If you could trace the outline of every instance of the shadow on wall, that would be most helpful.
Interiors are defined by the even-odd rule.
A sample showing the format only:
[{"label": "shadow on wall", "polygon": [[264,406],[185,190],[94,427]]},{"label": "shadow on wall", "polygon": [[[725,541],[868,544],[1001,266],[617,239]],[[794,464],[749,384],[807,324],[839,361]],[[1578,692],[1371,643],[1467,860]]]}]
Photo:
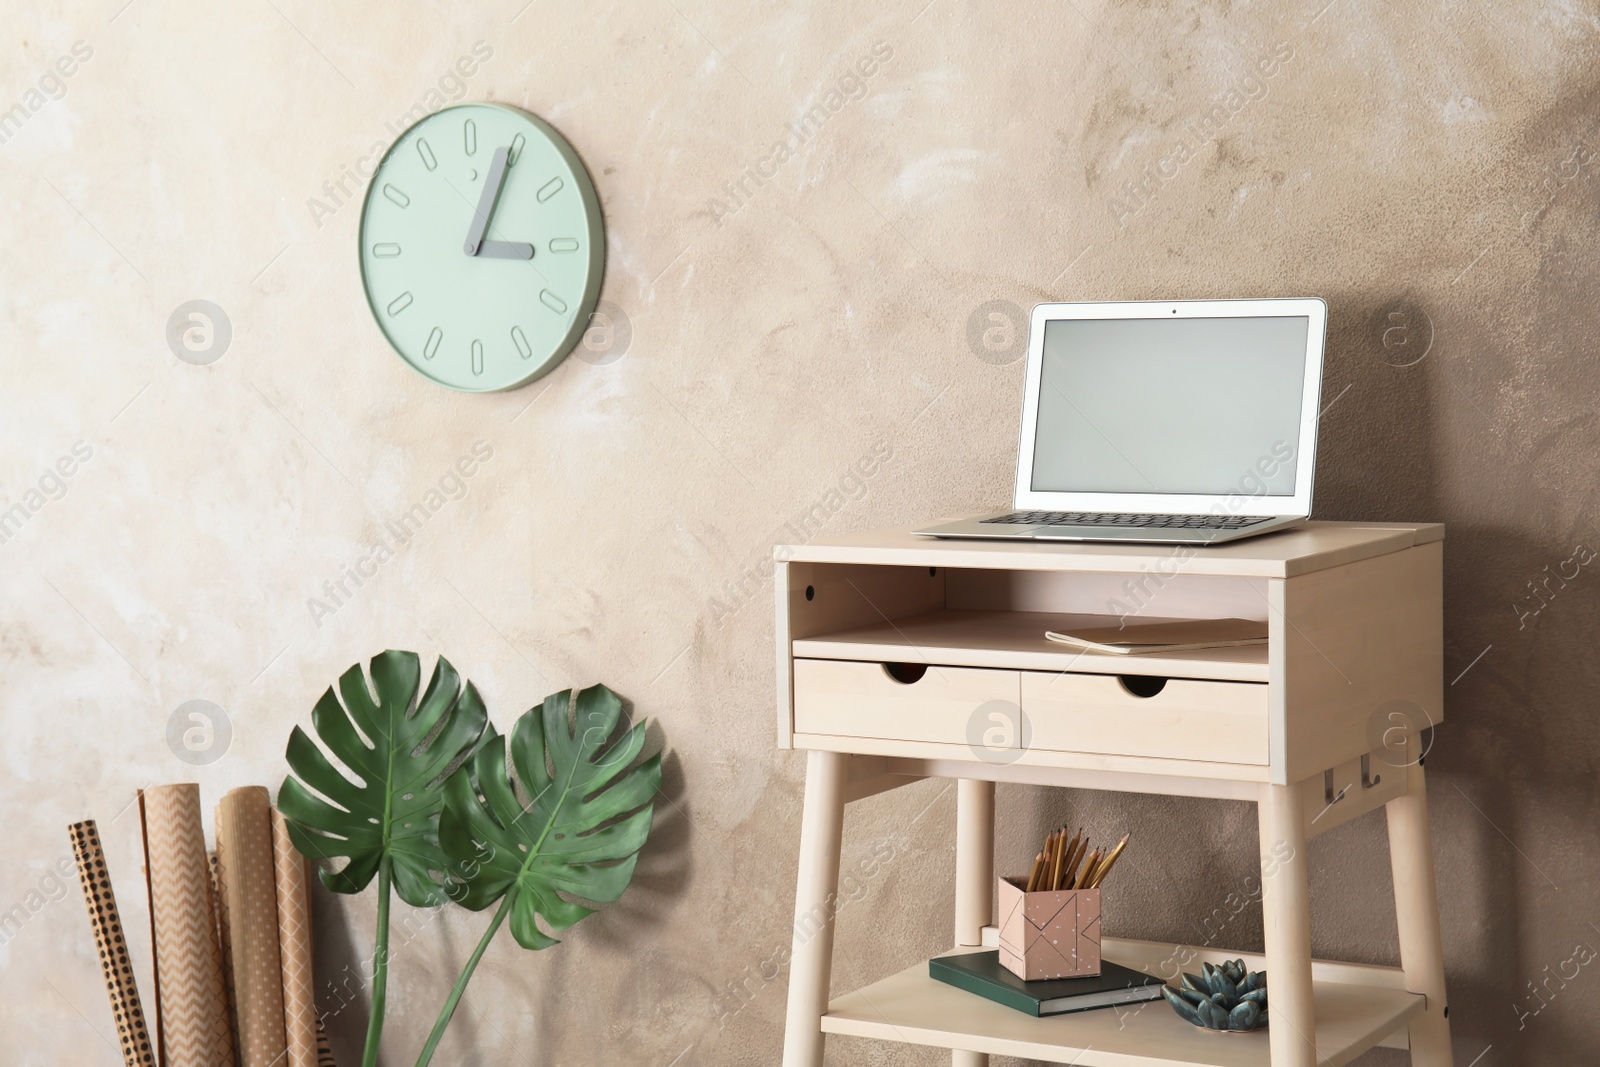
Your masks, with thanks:
[{"label": "shadow on wall", "polygon": [[1593,297],[1547,291],[1524,315],[1526,346],[1507,347],[1508,324],[1492,308],[1439,304],[1436,311],[1411,295],[1349,294],[1329,301],[1350,311],[1331,317],[1317,492],[1319,518],[1444,522],[1445,724],[1427,762],[1445,953],[1458,1060],[1465,1062],[1493,1047],[1503,1062],[1531,1062],[1582,1046],[1571,1005],[1583,994],[1565,991],[1577,968],[1562,969],[1580,945],[1600,946],[1600,932],[1583,918],[1586,892],[1561,884],[1560,855],[1549,832],[1568,820],[1557,813],[1594,811],[1591,696],[1600,680],[1591,653],[1600,630],[1586,585],[1600,539],[1592,520],[1595,491],[1584,484],[1581,438],[1593,437],[1593,373],[1560,346],[1581,327],[1572,313]]}]

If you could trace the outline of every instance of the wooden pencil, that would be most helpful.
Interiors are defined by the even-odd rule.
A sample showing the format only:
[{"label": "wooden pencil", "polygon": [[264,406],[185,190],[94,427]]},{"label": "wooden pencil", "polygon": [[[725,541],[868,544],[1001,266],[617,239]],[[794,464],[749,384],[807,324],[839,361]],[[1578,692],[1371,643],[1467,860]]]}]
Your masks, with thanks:
[{"label": "wooden pencil", "polygon": [[1043,873],[1045,860],[1043,851],[1036,853],[1030,873],[1025,886],[1025,892],[1036,892]]},{"label": "wooden pencil", "polygon": [[1100,886],[1129,841],[1131,834],[1125,833],[1124,835],[1100,864],[1092,884],[1092,888]]},{"label": "wooden pencil", "polygon": [[1066,857],[1067,841],[1065,833],[1065,826],[1056,832],[1055,837],[1056,844],[1054,862],[1050,875],[1047,880],[1045,888],[1049,890],[1054,890],[1059,887],[1061,880]]},{"label": "wooden pencil", "polygon": [[1072,883],[1070,888],[1081,889],[1088,888],[1088,878],[1103,854],[1101,849],[1097,848],[1089,852]]},{"label": "wooden pencil", "polygon": [[1071,844],[1064,866],[1061,879],[1054,888],[1059,890],[1068,888],[1065,884],[1065,880],[1070,878],[1077,862],[1087,848],[1087,840],[1081,827]]}]

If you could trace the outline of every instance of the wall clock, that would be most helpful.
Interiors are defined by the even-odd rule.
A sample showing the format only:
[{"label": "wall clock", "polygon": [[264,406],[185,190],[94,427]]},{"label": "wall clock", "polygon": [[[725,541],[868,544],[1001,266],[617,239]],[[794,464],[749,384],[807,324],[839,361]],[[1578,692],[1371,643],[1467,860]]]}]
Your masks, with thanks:
[{"label": "wall clock", "polygon": [[413,124],[387,151],[368,186],[360,224],[360,260],[364,289],[374,317],[393,348],[413,369],[440,385],[466,392],[488,392],[519,387],[552,370],[581,338],[598,298],[604,266],[604,232],[598,197],[578,154],[556,130],[532,114],[503,104],[469,103],[443,109]]}]

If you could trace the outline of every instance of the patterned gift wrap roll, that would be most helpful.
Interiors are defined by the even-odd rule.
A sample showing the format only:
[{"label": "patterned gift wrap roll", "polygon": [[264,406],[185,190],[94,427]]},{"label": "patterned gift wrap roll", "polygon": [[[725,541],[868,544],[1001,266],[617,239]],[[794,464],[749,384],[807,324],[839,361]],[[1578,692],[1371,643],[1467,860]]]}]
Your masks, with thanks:
[{"label": "patterned gift wrap roll", "polygon": [[117,1028],[126,1067],[156,1067],[155,1055],[138,992],[130,958],[95,822],[90,820],[72,824],[68,828]]},{"label": "patterned gift wrap roll", "polygon": [[280,812],[273,810],[272,817],[279,946],[281,959],[283,1000],[288,1051],[286,1067],[318,1067],[318,1022],[315,1001],[311,915],[307,861],[295,848],[289,835],[287,822]]},{"label": "patterned gift wrap roll", "polygon": [[234,789],[223,796],[216,808],[216,835],[219,895],[228,930],[240,1067],[285,1067],[287,1051],[270,799],[265,787],[251,786]]},{"label": "patterned gift wrap roll", "polygon": [[157,1015],[164,1067],[234,1067],[235,1059],[207,854],[202,827],[198,784],[188,783],[147,788],[140,793],[144,826],[157,984]]},{"label": "patterned gift wrap roll", "polygon": [[316,1025],[317,1055],[317,1067],[337,1067],[322,1020],[318,1018]]}]

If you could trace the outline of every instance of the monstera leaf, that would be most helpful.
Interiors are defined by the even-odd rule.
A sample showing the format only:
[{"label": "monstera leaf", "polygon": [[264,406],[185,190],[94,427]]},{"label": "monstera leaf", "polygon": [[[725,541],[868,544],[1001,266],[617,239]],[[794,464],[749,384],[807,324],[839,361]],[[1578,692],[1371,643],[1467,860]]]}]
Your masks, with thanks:
[{"label": "monstera leaf", "polygon": [[[645,742],[645,724],[633,725],[611,744],[621,718],[622,702],[609,688],[598,685],[579,691],[574,702],[570,689],[553,695],[518,719],[508,743],[514,782],[506,770],[507,738],[492,736],[468,763],[449,777],[439,833],[444,850],[452,862],[451,898],[473,911],[501,903],[498,911],[455,985],[418,1064],[427,1065],[481,956],[508,914],[514,938],[526,949],[542,949],[559,943],[538,927],[539,919],[552,931],[565,930],[595,910],[561,895],[562,891],[594,903],[611,903],[625,891],[651,827],[652,802],[661,782],[660,754],[633,765]],[[575,707],[575,722],[569,725],[569,708]]]},{"label": "monstera leaf", "polygon": [[483,742],[488,721],[483,702],[470,682],[465,687],[447,660],[440,656],[426,691],[419,698],[420,666],[416,653],[389,650],[373,658],[370,665],[371,690],[359,663],[339,678],[339,700],[331,686],[313,708],[313,726],[324,747],[345,767],[342,772],[299,726],[294,727],[285,753],[293,774],[285,779],[277,801],[297,850],[313,859],[346,858],[341,870],[319,870],[322,883],[337,893],[360,893],[376,876],[379,884],[370,1014],[362,1067],[376,1066],[386,1002],[391,890],[412,906],[432,907],[446,900],[445,888],[431,877],[446,865],[437,839],[445,773]]},{"label": "monstera leaf", "polygon": [[397,893],[407,903],[424,908],[444,903],[444,889],[430,875],[446,866],[438,842],[438,822],[443,803],[442,775],[484,739],[488,713],[470,681],[462,690],[460,676],[442,656],[419,701],[420,665],[416,653],[389,650],[371,660],[372,693],[358,663],[339,678],[340,702],[331,686],[317,702],[311,718],[321,744],[347,769],[342,773],[299,726],[293,730],[285,753],[293,774],[284,781],[278,801],[297,849],[312,859],[348,858],[339,871],[322,869],[319,876],[330,890],[347,894],[361,892],[386,865]]}]

